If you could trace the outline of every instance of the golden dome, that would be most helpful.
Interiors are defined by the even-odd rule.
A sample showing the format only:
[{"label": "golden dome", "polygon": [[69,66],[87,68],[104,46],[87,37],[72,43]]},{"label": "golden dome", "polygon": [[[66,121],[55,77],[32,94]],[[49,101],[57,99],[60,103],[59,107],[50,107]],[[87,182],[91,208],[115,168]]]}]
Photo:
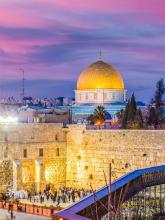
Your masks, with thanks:
[{"label": "golden dome", "polygon": [[98,61],[92,64],[80,74],[79,78],[77,82],[77,90],[81,90],[100,89],[105,89],[120,90],[124,90],[124,82],[119,72],[109,64],[106,63],[102,61]]}]

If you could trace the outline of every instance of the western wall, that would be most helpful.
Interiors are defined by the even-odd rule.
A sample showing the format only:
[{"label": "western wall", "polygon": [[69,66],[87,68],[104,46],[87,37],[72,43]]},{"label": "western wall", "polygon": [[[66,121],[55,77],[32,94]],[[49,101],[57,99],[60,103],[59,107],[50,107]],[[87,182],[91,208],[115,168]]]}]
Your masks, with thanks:
[{"label": "western wall", "polygon": [[[50,184],[56,187],[61,186],[65,186],[66,174],[66,135],[65,130],[62,130],[62,124],[28,124],[6,125],[1,125],[0,130],[0,156],[1,160],[0,171],[4,176],[0,176],[0,182],[2,190],[6,188],[6,185],[13,185],[15,190],[20,189],[39,190],[44,188],[46,184]],[[9,163],[8,167],[3,164]]]},{"label": "western wall", "polygon": [[165,164],[165,130],[87,130],[85,126],[81,125],[69,125],[68,128],[62,128],[62,124],[39,124],[28,124],[6,125],[1,125],[0,130],[0,178],[1,190],[5,190],[9,186],[13,186],[14,190],[23,189],[35,190],[39,191],[44,189],[47,183],[53,188],[57,188],[61,186],[66,186],[80,188],[90,188],[90,183],[95,188],[105,185],[105,180],[104,173],[108,177],[108,169],[110,162],[112,166],[112,179],[115,179],[130,171],[141,168]]},{"label": "western wall", "polygon": [[111,162],[112,170],[112,180],[120,177],[124,174],[137,169],[154,166],[165,164],[165,130],[87,130],[85,126],[71,125],[67,134],[67,179],[66,183],[69,185],[72,185],[76,187],[82,187],[82,182],[84,187],[89,188],[91,183],[94,189],[105,185],[106,181],[104,175],[105,172],[108,182],[109,170],[109,165]]}]

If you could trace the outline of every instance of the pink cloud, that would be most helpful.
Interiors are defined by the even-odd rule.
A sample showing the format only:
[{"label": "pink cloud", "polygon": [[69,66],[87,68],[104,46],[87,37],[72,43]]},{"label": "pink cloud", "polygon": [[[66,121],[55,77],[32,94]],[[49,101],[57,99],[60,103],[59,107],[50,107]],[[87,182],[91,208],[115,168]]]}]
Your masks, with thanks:
[{"label": "pink cloud", "polygon": [[11,52],[12,54],[13,52],[24,53],[29,52],[34,50],[33,47],[34,46],[38,46],[42,45],[43,46],[54,45],[58,45],[65,42],[61,40],[63,39],[54,39],[52,38],[42,39],[20,40],[13,40],[6,38],[4,38],[0,36],[0,48],[6,52],[9,53]]},{"label": "pink cloud", "polygon": [[[27,77],[31,78],[64,79],[73,79],[78,75],[80,66],[85,66],[97,58],[96,51],[103,45],[103,50],[114,50],[117,54],[121,52],[126,55],[125,57],[126,69],[129,63],[133,66],[145,61],[146,68],[150,69],[153,64],[159,68],[159,62],[163,59],[164,55],[163,47],[164,43],[164,36],[163,29],[161,29],[160,24],[164,24],[165,12],[164,13],[165,4],[165,0],[87,0],[5,0],[0,2],[0,36],[0,78],[20,77],[19,68],[20,65],[26,69]],[[117,58],[121,67],[124,59]],[[33,30],[42,31],[36,34]],[[61,59],[57,60],[61,55]],[[158,39],[156,43],[155,38]]]},{"label": "pink cloud", "polygon": [[101,12],[102,10],[114,12],[129,11],[151,12],[156,13],[163,13],[164,15],[165,1],[163,0],[114,0],[104,0],[100,1],[94,0],[85,0],[81,1],[75,0],[48,0],[33,0],[34,3],[43,4],[48,6],[51,5],[55,7],[62,7],[73,11],[77,14],[79,12],[74,10],[85,11],[89,11],[87,10],[96,11],[94,10],[99,11]]},{"label": "pink cloud", "polygon": [[[42,17],[38,12],[37,14],[32,10],[27,10],[23,8],[14,6],[13,7],[9,6],[4,6],[4,7],[0,7],[0,26],[13,27],[43,27],[44,25],[48,25],[48,21]],[[1,2],[0,5],[1,6]]]},{"label": "pink cloud", "polygon": [[[22,1],[16,0],[6,0],[5,3],[0,3],[0,26],[17,27],[33,27],[35,28],[49,26],[55,26],[66,25],[70,27],[81,28],[97,28],[97,23],[91,22],[88,18],[92,17],[92,13],[111,13],[115,13],[120,15],[122,13],[132,13],[132,17],[137,20],[139,19],[143,22],[156,22],[163,23],[162,19],[165,17],[165,11],[164,13],[165,4],[165,0],[104,0],[100,1],[94,0],[55,0],[26,0]],[[136,13],[141,15],[135,16]],[[87,14],[82,14],[85,12]]]}]

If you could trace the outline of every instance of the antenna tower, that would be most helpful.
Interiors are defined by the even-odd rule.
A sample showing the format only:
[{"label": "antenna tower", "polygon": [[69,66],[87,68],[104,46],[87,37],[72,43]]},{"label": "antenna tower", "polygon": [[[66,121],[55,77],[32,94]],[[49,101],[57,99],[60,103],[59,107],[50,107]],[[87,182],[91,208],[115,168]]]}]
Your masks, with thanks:
[{"label": "antenna tower", "polygon": [[21,91],[22,103],[25,96],[25,74],[24,69],[20,69],[20,70],[22,73],[22,93]]}]

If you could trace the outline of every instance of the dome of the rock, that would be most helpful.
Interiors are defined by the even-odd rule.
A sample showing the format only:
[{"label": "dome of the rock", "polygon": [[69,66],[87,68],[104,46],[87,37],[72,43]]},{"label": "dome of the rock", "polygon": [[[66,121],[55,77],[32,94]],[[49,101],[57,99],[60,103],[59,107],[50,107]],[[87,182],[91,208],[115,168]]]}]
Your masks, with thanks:
[{"label": "dome of the rock", "polygon": [[76,104],[79,105],[105,105],[117,103],[123,103],[125,100],[126,91],[124,88],[124,82],[122,77],[118,71],[117,69],[116,69],[111,65],[102,61],[103,60],[100,60],[92,64],[83,71],[82,72],[79,77],[77,83],[77,87],[75,91],[75,96]]},{"label": "dome of the rock", "polygon": [[104,62],[100,60],[92,64],[81,73],[77,82],[77,90],[91,90],[99,89],[118,90],[124,90],[124,82],[122,77],[118,71],[111,65]]}]

